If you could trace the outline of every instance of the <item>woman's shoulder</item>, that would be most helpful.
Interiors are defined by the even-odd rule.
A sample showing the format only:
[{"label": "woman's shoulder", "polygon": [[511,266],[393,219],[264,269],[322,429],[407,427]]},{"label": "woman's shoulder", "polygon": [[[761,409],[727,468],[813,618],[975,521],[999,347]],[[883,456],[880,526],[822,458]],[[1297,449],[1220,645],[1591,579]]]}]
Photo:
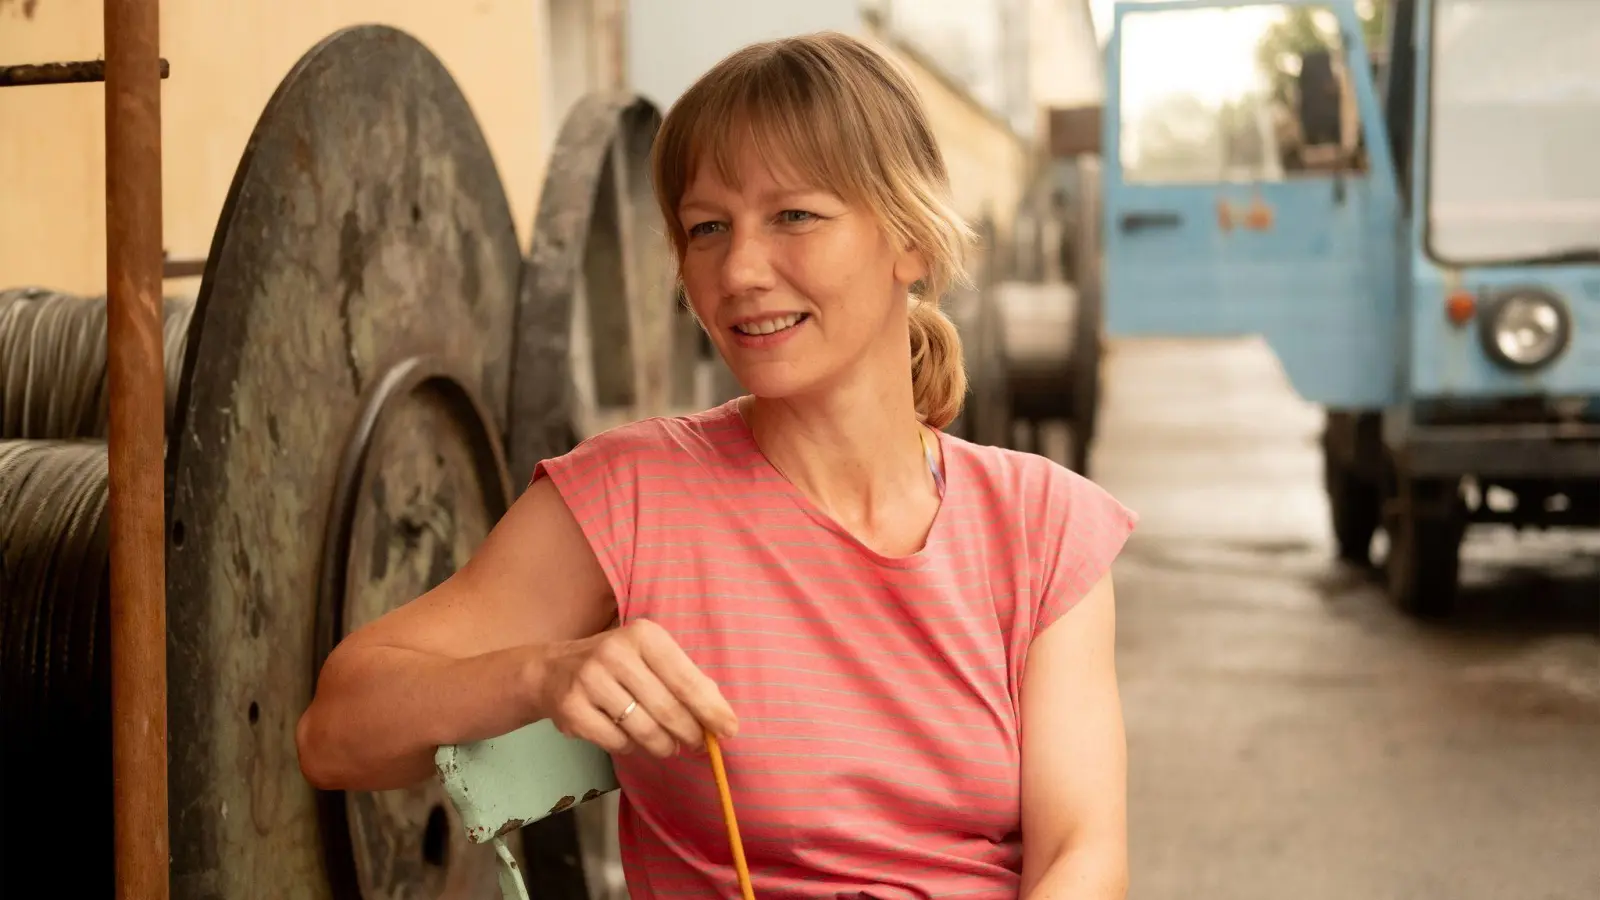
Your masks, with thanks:
[{"label": "woman's shoulder", "polygon": [[1011,510],[1017,525],[1030,531],[1055,531],[1067,526],[1073,530],[1086,526],[1125,534],[1137,525],[1138,514],[1124,505],[1108,490],[1085,476],[1043,455],[1006,448],[973,443],[960,438],[947,438],[947,451],[958,455],[960,464],[977,499],[991,508]]},{"label": "woman's shoulder", "polygon": [[637,468],[641,466],[687,464],[703,467],[729,459],[739,445],[740,425],[736,408],[731,402],[694,413],[666,416],[650,416],[608,428],[585,438],[564,455],[551,462],[602,464],[612,467]]},{"label": "woman's shoulder", "polygon": [[1040,633],[1091,591],[1110,569],[1139,523],[1139,515],[1096,482],[1042,455],[957,441],[950,442],[952,451],[958,455],[977,501],[987,506],[986,521],[1003,522],[1024,552],[1036,588],[1033,634]]},{"label": "woman's shoulder", "polygon": [[1104,490],[1095,483],[1079,473],[1044,455],[1002,447],[975,443],[956,436],[944,435],[943,440],[947,452],[959,455],[958,463],[981,489],[990,492],[1016,494],[1018,498],[1036,495],[1041,492],[1072,494]]}]

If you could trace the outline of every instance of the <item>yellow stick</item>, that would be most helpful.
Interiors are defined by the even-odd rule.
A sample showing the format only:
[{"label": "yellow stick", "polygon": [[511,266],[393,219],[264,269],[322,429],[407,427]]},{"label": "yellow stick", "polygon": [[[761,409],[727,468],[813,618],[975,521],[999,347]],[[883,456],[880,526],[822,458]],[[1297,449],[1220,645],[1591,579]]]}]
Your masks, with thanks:
[{"label": "yellow stick", "polygon": [[715,736],[707,731],[705,737],[720,798],[731,849],[743,900],[755,900],[737,823],[730,790],[719,744]]}]

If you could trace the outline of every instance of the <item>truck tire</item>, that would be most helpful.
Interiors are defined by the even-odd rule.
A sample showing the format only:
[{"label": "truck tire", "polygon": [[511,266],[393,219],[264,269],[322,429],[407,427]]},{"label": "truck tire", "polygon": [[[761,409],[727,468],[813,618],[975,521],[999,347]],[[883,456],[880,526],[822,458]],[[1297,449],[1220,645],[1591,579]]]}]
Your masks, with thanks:
[{"label": "truck tire", "polygon": [[1320,440],[1323,457],[1323,476],[1338,559],[1366,568],[1372,564],[1370,546],[1373,535],[1383,523],[1384,492],[1392,466],[1383,447],[1381,437],[1381,417],[1373,413],[1332,409],[1327,411]]},{"label": "truck tire", "polygon": [[1402,475],[1396,479],[1396,490],[1384,518],[1390,546],[1385,567],[1388,597],[1401,611],[1418,618],[1443,618],[1454,610],[1458,594],[1460,549],[1467,519],[1459,495],[1459,482],[1455,480],[1413,479]]},{"label": "truck tire", "polygon": [[1381,495],[1378,487],[1363,480],[1347,467],[1341,466],[1331,460],[1325,459],[1325,487],[1331,514],[1331,523],[1339,559],[1354,565],[1365,567],[1371,565],[1370,544],[1381,520]]},{"label": "truck tire", "polygon": [[1331,451],[1324,443],[1324,485],[1331,516],[1331,526],[1335,541],[1338,558],[1354,565],[1365,567],[1371,565],[1370,545],[1373,536],[1382,522],[1382,488],[1365,478],[1350,464]]}]

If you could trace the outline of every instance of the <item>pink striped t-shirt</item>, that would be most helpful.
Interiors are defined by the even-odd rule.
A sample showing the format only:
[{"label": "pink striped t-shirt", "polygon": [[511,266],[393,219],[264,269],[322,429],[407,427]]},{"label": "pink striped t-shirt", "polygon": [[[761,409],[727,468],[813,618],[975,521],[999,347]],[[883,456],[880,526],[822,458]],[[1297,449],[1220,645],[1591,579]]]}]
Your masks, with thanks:
[{"label": "pink striped t-shirt", "polygon": [[[566,455],[540,463],[533,477],[550,476],[580,523],[614,590],[623,622],[646,618],[664,627],[723,692],[740,719],[740,735],[724,744],[724,755],[755,894],[760,898],[1016,898],[1020,867],[1020,683],[1032,637],[1068,610],[1104,575],[1134,527],[1136,516],[1091,482],[1045,458],[940,436],[947,491],[923,550],[893,559],[873,552],[826,516],[766,461],[733,402],[692,416],[643,420],[592,437]],[[615,759],[622,795],[619,826],[623,867],[633,900],[739,896],[712,770],[705,756],[687,753],[662,762],[638,751]]]}]

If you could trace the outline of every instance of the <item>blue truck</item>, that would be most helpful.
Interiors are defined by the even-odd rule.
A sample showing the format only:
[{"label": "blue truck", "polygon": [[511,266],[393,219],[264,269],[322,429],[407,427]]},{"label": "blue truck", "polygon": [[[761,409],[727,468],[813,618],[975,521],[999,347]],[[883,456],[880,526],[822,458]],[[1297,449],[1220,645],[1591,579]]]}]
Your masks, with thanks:
[{"label": "blue truck", "polygon": [[[1379,9],[1345,0],[1188,0],[1118,3],[1105,52],[1106,92],[1099,134],[1105,332],[1113,336],[1263,336],[1300,397],[1325,407],[1325,484],[1339,555],[1370,566],[1372,539],[1381,528],[1390,544],[1383,566],[1388,595],[1403,611],[1420,616],[1448,615],[1456,603],[1461,541],[1472,523],[1499,522],[1534,528],[1600,525],[1600,3],[1595,0],[1392,0]],[[1363,27],[1375,12],[1386,20],[1371,49]]]}]

